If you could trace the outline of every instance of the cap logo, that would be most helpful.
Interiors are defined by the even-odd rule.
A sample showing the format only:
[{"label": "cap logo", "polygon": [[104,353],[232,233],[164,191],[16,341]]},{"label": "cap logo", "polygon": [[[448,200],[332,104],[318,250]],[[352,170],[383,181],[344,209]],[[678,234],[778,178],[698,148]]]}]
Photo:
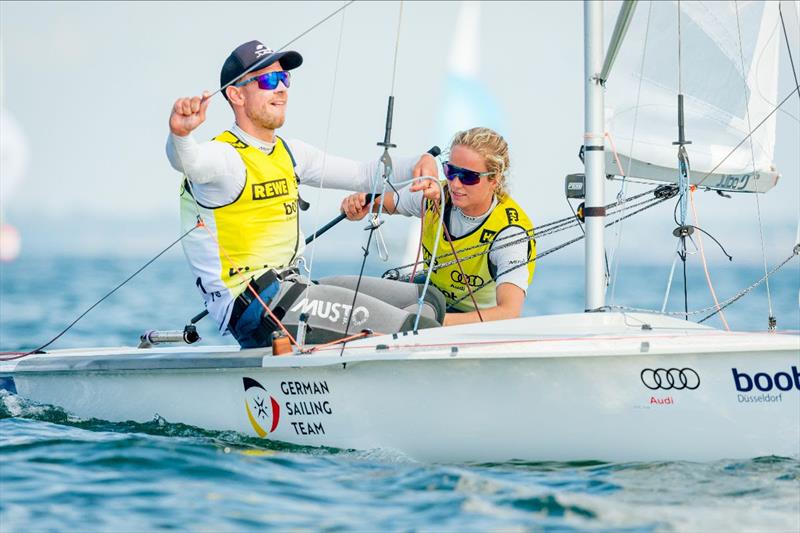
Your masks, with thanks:
[{"label": "cap logo", "polygon": [[260,45],[257,45],[255,50],[255,54],[257,58],[260,58],[266,55],[274,53],[273,52],[273,50],[268,48],[264,45],[262,44],[258,44]]}]

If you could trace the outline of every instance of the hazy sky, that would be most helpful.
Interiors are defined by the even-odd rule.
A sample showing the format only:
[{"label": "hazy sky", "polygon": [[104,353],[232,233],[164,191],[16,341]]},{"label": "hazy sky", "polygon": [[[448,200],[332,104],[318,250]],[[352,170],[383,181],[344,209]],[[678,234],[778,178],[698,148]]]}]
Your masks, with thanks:
[{"label": "hazy sky", "polygon": [[[3,104],[20,124],[28,139],[31,158],[24,181],[10,198],[3,198],[4,220],[20,227],[26,252],[150,253],[177,235],[179,177],[169,166],[164,151],[169,111],[175,98],[217,88],[221,64],[236,45],[255,38],[277,49],[342,4],[333,2],[49,3],[0,2]],[[483,4],[479,34],[480,75],[504,112],[512,158],[512,192],[538,225],[570,213],[563,196],[563,176],[583,170],[577,156],[583,133],[583,27],[581,2],[491,3]],[[304,140],[336,154],[361,160],[378,157],[390,87],[399,3],[390,2],[357,3],[292,45],[306,60],[293,78],[287,124],[279,134]],[[445,146],[449,139],[437,138],[435,125],[459,3],[404,3],[398,62],[393,140],[398,146],[395,154],[419,154],[435,143]],[[786,257],[796,233],[800,196],[798,152],[800,124],[783,116],[779,117],[776,162],[784,177],[775,191],[759,199],[770,262]],[[697,195],[701,224],[723,241],[738,259],[761,261],[754,196],[725,200],[710,192]],[[626,252],[631,260],[670,262],[674,248],[671,204],[625,228]],[[302,221],[307,233],[335,215],[344,193],[307,190],[303,194],[314,206]],[[342,253],[343,242],[360,254],[361,225],[343,223],[321,242],[321,254]],[[209,138],[231,125],[233,116],[221,96],[213,99],[206,124],[197,131],[198,138]],[[406,238],[402,225],[394,221],[386,230],[387,240]],[[781,66],[780,95],[792,88],[786,60]],[[800,117],[797,98],[786,109]],[[617,192],[616,184],[607,188],[609,201]],[[335,58],[342,26],[341,57]],[[650,245],[643,253],[642,238]]]}]

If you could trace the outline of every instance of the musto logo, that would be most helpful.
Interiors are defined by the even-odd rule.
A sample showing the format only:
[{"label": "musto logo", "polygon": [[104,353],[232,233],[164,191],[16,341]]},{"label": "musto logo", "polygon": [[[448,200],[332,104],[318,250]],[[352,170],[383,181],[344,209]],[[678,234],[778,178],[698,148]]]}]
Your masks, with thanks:
[{"label": "musto logo", "polygon": [[277,401],[273,397],[269,396],[265,388],[257,380],[247,377],[243,377],[243,383],[245,394],[245,405],[248,418],[254,430],[259,437],[266,437],[269,433],[274,432],[278,425],[280,417],[280,407]]},{"label": "musto logo", "polygon": [[645,387],[652,390],[693,390],[698,388],[700,384],[700,378],[697,372],[690,368],[672,368],[666,369],[662,368],[652,369],[648,369],[641,370],[640,378]]},{"label": "musto logo", "polygon": [[[296,312],[305,313],[311,316],[329,320],[334,323],[340,321],[343,325],[347,323],[352,307],[346,304],[320,300],[310,300],[303,298],[291,308],[291,312]],[[351,326],[359,326],[367,322],[371,313],[365,306],[356,306],[352,313]]]},{"label": "musto logo", "polygon": [[[782,402],[782,394],[793,389],[800,390],[800,373],[797,366],[791,366],[790,372],[777,372],[773,374],[766,372],[749,373],[744,371],[740,371],[736,368],[731,368],[735,388],[739,392],[737,396],[739,403],[763,403]],[[740,394],[750,392],[754,394]],[[773,390],[777,394],[770,394]],[[760,390],[761,394],[755,393]]]}]

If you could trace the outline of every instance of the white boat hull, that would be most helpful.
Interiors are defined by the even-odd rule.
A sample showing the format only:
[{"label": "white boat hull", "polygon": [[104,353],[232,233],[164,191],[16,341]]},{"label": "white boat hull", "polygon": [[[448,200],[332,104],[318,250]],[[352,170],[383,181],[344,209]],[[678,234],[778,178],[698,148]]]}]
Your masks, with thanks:
[{"label": "white boat hull", "polygon": [[[465,462],[572,460],[594,459],[614,461],[743,458],[771,455],[800,457],[800,336],[726,333],[670,319],[648,317],[650,329],[641,329],[642,315],[596,314],[522,319],[488,326],[427,330],[416,336],[375,338],[355,343],[340,356],[338,349],[300,356],[271,357],[259,351],[137,350],[91,353],[74,351],[37,357],[39,361],[0,366],[0,376],[12,376],[19,396],[62,407],[80,417],[146,422],[158,415],[167,420],[214,430],[225,430],[303,445],[358,449],[393,449],[419,460]],[[558,337],[558,327],[598,331],[571,338]],[[459,344],[438,342],[462,331]],[[555,335],[536,333],[552,329]]]}]

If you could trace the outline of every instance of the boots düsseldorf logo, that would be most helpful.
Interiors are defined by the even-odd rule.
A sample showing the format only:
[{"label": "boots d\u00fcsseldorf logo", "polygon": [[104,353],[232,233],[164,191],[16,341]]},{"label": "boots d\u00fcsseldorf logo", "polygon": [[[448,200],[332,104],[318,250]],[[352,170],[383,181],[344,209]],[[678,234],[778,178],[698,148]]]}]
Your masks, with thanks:
[{"label": "boots d\u00fcsseldorf logo", "polygon": [[672,368],[666,369],[662,368],[652,369],[647,368],[641,371],[640,376],[641,380],[645,387],[652,390],[662,389],[663,390],[693,390],[698,388],[700,384],[700,379],[698,373],[694,370],[690,368]]},{"label": "boots d\u00fcsseldorf logo", "polygon": [[278,425],[280,417],[280,407],[278,403],[257,380],[247,377],[243,377],[243,383],[245,394],[245,405],[248,418],[254,430],[259,437],[266,437],[269,433],[274,432]]}]

